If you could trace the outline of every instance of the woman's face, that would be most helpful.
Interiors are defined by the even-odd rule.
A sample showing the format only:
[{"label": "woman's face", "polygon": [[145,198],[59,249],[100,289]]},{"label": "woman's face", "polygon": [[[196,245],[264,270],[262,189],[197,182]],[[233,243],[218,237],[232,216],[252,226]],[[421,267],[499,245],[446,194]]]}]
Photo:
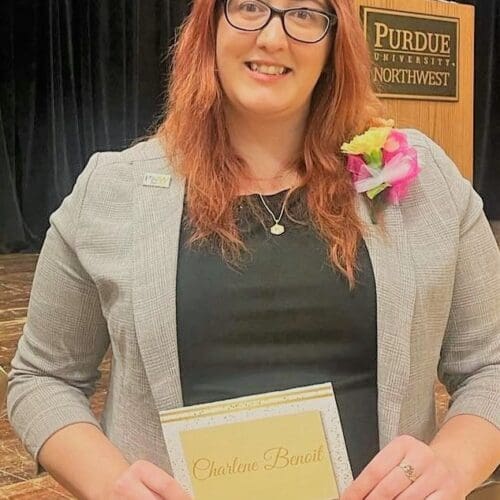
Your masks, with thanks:
[{"label": "woman's face", "polygon": [[[308,111],[313,90],[325,65],[331,49],[331,33],[317,43],[311,44],[298,42],[286,35],[280,18],[276,15],[265,28],[259,31],[251,32],[239,31],[229,24],[223,13],[218,21],[216,56],[219,77],[229,105],[237,111],[259,115],[284,117],[299,114],[304,117]],[[267,4],[282,9],[289,8],[306,7],[328,11],[327,0],[263,0]],[[267,75],[262,73],[276,72],[276,68],[269,67],[287,67],[290,71],[283,75]],[[250,11],[256,8],[246,6]]]}]

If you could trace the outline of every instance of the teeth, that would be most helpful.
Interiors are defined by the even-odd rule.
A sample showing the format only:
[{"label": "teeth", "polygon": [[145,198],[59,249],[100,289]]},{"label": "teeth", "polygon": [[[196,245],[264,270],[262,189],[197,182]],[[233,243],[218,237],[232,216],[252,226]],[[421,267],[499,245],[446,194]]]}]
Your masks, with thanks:
[{"label": "teeth", "polygon": [[272,75],[281,75],[285,73],[286,72],[286,68],[285,67],[277,66],[272,66],[260,65],[256,63],[251,63],[250,66],[251,70],[255,72]]}]

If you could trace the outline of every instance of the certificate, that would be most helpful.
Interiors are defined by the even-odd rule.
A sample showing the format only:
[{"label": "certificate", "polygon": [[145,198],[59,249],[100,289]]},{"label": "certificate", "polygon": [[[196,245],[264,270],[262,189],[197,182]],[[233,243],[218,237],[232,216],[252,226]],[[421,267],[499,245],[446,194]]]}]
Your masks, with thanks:
[{"label": "certificate", "polygon": [[350,467],[332,385],[323,384],[181,408],[160,413],[162,428],[175,478],[197,500],[336,500],[352,479]]}]

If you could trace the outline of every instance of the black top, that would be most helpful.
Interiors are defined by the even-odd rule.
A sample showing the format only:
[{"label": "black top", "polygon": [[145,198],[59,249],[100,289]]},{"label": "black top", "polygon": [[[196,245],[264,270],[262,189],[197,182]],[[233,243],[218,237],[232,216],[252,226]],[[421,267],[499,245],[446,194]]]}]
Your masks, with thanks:
[{"label": "black top", "polygon": [[[309,225],[296,224],[284,216],[282,222],[286,229],[284,234],[275,237],[268,230],[275,223],[267,212],[261,212],[264,225],[247,209],[246,202],[261,204],[259,196],[241,198],[243,207],[240,212],[241,224],[245,242],[251,252],[242,269],[236,270],[227,265],[217,253],[208,249],[190,248],[186,243],[190,233],[185,222],[181,230],[177,282],[177,320],[180,367],[184,405],[190,405],[326,382],[333,383],[353,473],[355,477],[378,451],[376,305],[374,275],[367,250],[363,242],[359,252],[359,271],[355,289],[351,292],[346,280],[328,264],[325,244]],[[284,192],[264,198],[272,210],[278,217],[284,196]]]}]

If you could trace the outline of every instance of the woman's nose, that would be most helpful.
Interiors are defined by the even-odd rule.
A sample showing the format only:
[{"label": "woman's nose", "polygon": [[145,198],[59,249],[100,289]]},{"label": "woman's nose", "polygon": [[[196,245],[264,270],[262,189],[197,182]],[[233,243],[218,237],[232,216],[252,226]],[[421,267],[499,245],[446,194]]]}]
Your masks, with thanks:
[{"label": "woman's nose", "polygon": [[271,50],[277,50],[284,47],[288,44],[288,37],[286,33],[281,19],[276,15],[269,23],[266,27],[261,30],[257,39],[257,43],[259,47],[265,47]]}]

